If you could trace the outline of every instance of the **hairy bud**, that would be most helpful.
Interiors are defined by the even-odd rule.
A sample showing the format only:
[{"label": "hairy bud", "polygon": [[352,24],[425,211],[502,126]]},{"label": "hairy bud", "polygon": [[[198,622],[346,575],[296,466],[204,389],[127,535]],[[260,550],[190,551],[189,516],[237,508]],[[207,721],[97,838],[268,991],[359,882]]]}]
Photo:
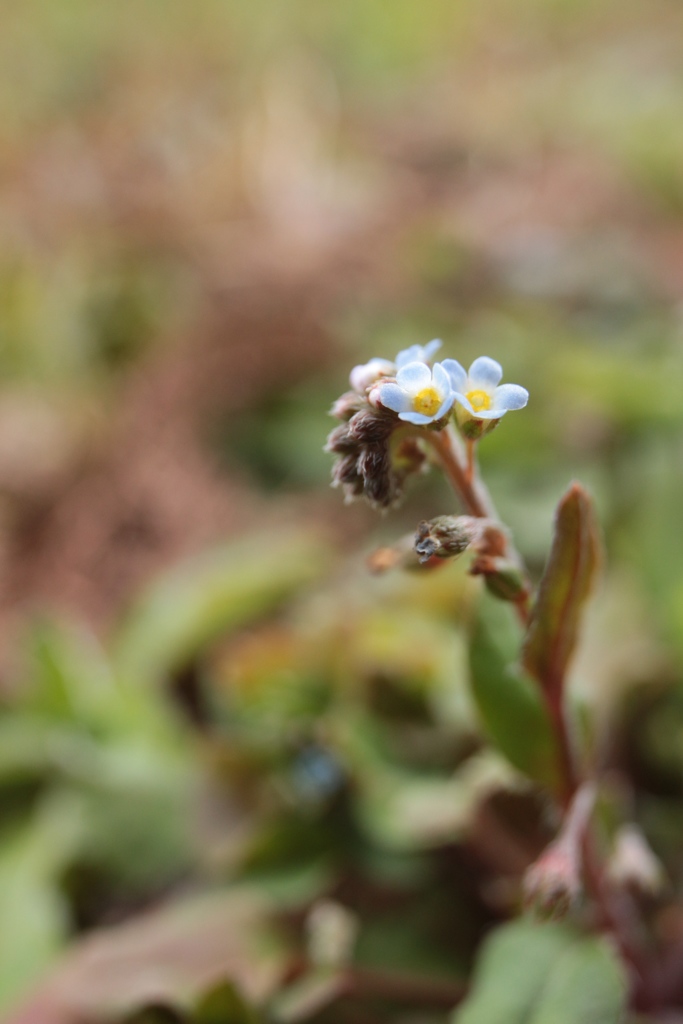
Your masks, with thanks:
[{"label": "hairy bud", "polygon": [[526,905],[544,918],[557,919],[565,916],[577,900],[581,892],[581,885],[578,868],[578,860],[573,851],[561,842],[550,845],[526,873],[523,885]]},{"label": "hairy bud", "polygon": [[420,522],[415,535],[415,550],[419,557],[421,562],[426,563],[433,557],[446,558],[457,556],[466,550],[473,540],[473,534],[470,517],[439,516],[431,520]]},{"label": "hairy bud", "polygon": [[365,407],[366,403],[363,397],[354,391],[350,391],[343,394],[335,401],[330,410],[330,415],[340,420],[345,422],[351,419],[353,415]]},{"label": "hairy bud", "polygon": [[485,518],[466,516],[440,516],[419,524],[415,539],[415,550],[424,562],[433,557],[447,558],[459,555],[470,547],[482,557],[497,554],[504,550],[506,540],[499,524]]},{"label": "hairy bud", "polygon": [[332,470],[332,486],[343,488],[347,502],[363,496],[375,507],[388,508],[401,498],[406,477],[420,470],[425,462],[424,454],[414,440],[405,438],[392,447],[392,434],[403,425],[391,411],[381,408],[373,408],[358,395],[349,392],[334,405],[333,413],[347,420],[331,431],[325,449],[339,456]]}]

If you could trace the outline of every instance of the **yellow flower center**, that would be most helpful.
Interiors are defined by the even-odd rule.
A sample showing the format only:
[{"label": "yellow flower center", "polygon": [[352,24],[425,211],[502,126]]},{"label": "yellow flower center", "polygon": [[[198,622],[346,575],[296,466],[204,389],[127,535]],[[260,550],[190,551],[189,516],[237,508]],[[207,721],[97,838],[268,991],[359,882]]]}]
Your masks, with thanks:
[{"label": "yellow flower center", "polygon": [[442,403],[442,400],[434,387],[428,387],[417,393],[413,399],[413,405],[414,411],[427,416],[434,416],[438,411]]},{"label": "yellow flower center", "polygon": [[471,405],[473,410],[476,412],[490,409],[491,405],[491,398],[489,394],[482,390],[474,390],[467,393],[466,396]]}]

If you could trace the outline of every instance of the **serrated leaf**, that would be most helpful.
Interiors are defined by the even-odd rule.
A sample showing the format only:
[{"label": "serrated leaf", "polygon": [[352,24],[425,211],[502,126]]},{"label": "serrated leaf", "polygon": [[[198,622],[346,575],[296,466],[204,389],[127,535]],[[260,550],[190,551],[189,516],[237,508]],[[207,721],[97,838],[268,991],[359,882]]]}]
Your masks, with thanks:
[{"label": "serrated leaf", "polygon": [[480,599],[470,644],[470,667],[472,692],[483,726],[495,745],[515,767],[530,777],[553,787],[558,779],[558,758],[553,731],[542,697],[534,683],[521,672],[517,664],[521,635],[511,607],[484,593]]},{"label": "serrated leaf", "polygon": [[597,521],[592,500],[580,484],[574,483],[562,498],[557,508],[553,542],[540,587],[523,650],[523,663],[528,672],[549,692],[556,694],[561,691],[567,668],[577,643],[582,611],[594,585],[601,561],[601,546]]},{"label": "serrated leaf", "polygon": [[610,947],[601,939],[582,937],[568,927],[553,923],[538,923],[522,920],[500,927],[486,942],[475,971],[474,986],[469,996],[453,1015],[452,1024],[587,1024],[619,1024],[623,1017],[627,999],[627,989],[624,971]]}]

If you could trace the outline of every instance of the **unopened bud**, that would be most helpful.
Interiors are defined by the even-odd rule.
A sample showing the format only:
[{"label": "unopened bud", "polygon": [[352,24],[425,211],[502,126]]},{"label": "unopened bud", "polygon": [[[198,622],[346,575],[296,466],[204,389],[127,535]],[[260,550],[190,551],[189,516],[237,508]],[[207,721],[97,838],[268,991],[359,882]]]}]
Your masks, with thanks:
[{"label": "unopened bud", "polygon": [[420,522],[415,535],[415,550],[424,563],[434,557],[443,558],[453,557],[462,553],[481,536],[482,527],[476,519],[466,516],[440,516],[431,520]]},{"label": "unopened bud", "polygon": [[557,842],[548,847],[541,856],[526,873],[523,884],[526,905],[544,918],[556,919],[565,916],[580,895],[581,889],[577,859],[572,850],[565,843]]},{"label": "unopened bud", "polygon": [[310,959],[318,968],[341,968],[347,966],[351,960],[358,931],[358,923],[354,914],[335,900],[324,900],[314,905],[307,919],[308,950]]},{"label": "unopened bud", "polygon": [[358,443],[363,445],[385,443],[396,427],[396,418],[382,410],[375,410],[365,407],[350,419],[348,426],[350,436]]},{"label": "unopened bud", "polygon": [[373,358],[368,363],[359,365],[353,368],[350,374],[350,383],[353,389],[359,394],[364,395],[367,389],[377,381],[388,376],[392,376],[396,371],[396,367],[394,363],[385,359],[377,358]]},{"label": "unopened bud", "polygon": [[480,419],[473,415],[463,406],[459,403],[456,403],[456,420],[459,430],[465,438],[471,441],[476,441],[492,431],[499,423],[501,419]]},{"label": "unopened bud", "polygon": [[633,889],[642,893],[654,896],[661,892],[666,882],[662,865],[649,846],[644,836],[634,824],[628,824],[621,827],[616,836],[613,852],[607,867],[607,873],[611,882],[617,886]]},{"label": "unopened bud", "polygon": [[517,601],[526,594],[528,587],[524,573],[516,564],[504,558],[494,556],[480,555],[475,560],[470,569],[470,575],[483,575],[488,590],[499,599],[513,602]]},{"label": "unopened bud", "polygon": [[330,410],[330,415],[345,422],[349,420],[366,405],[364,398],[355,392],[351,391],[343,394],[335,401]]}]

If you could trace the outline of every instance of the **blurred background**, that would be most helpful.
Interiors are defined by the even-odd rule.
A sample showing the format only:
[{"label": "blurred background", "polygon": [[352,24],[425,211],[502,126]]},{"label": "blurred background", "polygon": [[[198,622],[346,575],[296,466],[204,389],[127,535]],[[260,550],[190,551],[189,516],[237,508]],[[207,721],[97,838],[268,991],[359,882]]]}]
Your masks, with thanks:
[{"label": "blurred background", "polygon": [[[571,477],[580,477],[597,497],[610,563],[574,683],[601,722],[611,721],[605,760],[629,779],[628,798],[675,881],[681,871],[683,767],[683,401],[683,8],[672,0],[459,0],[318,2],[5,0],[0,19],[0,1006],[12,1021],[68,1024],[148,1011],[147,1020],[181,1020],[192,1000],[226,972],[257,1002],[272,991],[303,934],[303,907],[329,893],[359,914],[362,963],[415,969],[455,980],[466,976],[479,938],[506,910],[505,883],[518,877],[536,843],[527,822],[499,864],[501,816],[513,831],[538,814],[485,747],[467,696],[463,615],[477,588],[456,565],[428,579],[368,578],[362,555],[453,505],[435,474],[413,489],[403,509],[383,518],[329,490],[328,411],[356,363],[441,336],[446,357],[492,356],[532,394],[527,411],[511,417],[481,448],[486,478],[535,574],[543,567],[554,505]],[[266,915],[279,916],[278,934],[247,956],[242,921]],[[91,931],[111,927],[113,948],[88,945]],[[409,912],[415,932],[395,928]],[[671,914],[660,928],[683,931]],[[155,962],[142,971],[140,948]]]}]

